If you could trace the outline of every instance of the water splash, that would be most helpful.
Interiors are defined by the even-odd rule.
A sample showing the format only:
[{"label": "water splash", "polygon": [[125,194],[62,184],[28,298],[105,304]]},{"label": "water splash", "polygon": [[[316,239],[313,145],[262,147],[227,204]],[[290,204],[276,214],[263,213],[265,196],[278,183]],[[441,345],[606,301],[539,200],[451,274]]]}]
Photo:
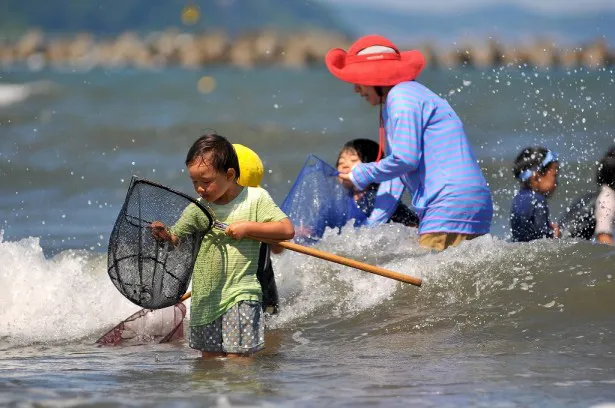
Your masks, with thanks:
[{"label": "water splash", "polygon": [[119,294],[106,274],[106,256],[85,251],[65,251],[50,259],[45,258],[38,238],[28,238],[13,242],[6,242],[0,233],[0,284],[4,294],[0,299],[0,338],[10,345],[25,345],[35,343],[67,342],[85,337],[100,335],[104,330],[117,323],[138,309]]}]

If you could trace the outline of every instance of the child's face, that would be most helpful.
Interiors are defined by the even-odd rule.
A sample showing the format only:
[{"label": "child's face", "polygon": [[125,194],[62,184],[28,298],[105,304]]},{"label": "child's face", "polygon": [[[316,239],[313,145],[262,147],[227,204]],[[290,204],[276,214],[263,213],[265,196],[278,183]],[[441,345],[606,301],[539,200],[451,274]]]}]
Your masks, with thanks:
[{"label": "child's face", "polygon": [[558,162],[554,162],[549,164],[546,170],[545,174],[537,174],[532,177],[531,183],[532,189],[546,196],[550,195],[555,191],[557,186],[558,170]]},{"label": "child's face", "polygon": [[[351,172],[352,168],[357,164],[362,162],[361,161],[356,151],[351,149],[341,151],[337,164],[337,168],[338,172],[346,174]],[[344,180],[340,179],[340,183],[346,188],[349,189],[353,188],[352,182],[349,180]]]},{"label": "child's face", "polygon": [[207,201],[216,204],[223,199],[227,193],[235,186],[235,170],[229,169],[226,173],[218,171],[210,165],[210,161],[206,155],[205,157],[195,159],[188,167],[188,171],[194,187],[198,195]]},{"label": "child's face", "polygon": [[359,94],[369,103],[373,106],[376,106],[380,104],[382,99],[378,94],[374,86],[370,86],[355,84],[354,87],[354,91]]}]

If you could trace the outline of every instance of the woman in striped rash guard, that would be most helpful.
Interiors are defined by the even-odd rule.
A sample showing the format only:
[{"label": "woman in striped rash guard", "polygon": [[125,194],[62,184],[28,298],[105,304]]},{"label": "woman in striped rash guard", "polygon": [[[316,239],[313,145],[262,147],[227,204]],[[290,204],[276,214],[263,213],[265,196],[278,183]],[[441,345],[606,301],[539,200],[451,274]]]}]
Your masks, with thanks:
[{"label": "woman in striped rash guard", "polygon": [[412,198],[412,203],[419,217],[419,245],[428,248],[441,250],[489,232],[493,211],[490,191],[468,141],[460,118],[446,101],[416,80],[425,64],[424,56],[417,50],[400,52],[390,40],[380,36],[371,35],[360,38],[348,50],[334,49],[329,51],[325,59],[329,71],[337,78],[354,85],[354,90],[374,106],[380,106],[379,156],[377,162],[357,164],[349,173],[339,176],[351,182],[359,191],[374,183],[379,183],[375,205],[367,224],[374,225],[387,222],[395,210],[403,192],[407,188]]}]

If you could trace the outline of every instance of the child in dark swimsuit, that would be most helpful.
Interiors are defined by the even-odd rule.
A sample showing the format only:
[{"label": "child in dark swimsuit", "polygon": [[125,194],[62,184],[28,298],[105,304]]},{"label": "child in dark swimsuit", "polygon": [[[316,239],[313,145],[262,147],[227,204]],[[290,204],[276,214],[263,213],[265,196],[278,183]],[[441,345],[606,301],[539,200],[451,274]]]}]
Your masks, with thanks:
[{"label": "child in dark swimsuit", "polygon": [[557,186],[558,164],[556,154],[543,147],[527,147],[517,157],[514,164],[513,173],[520,183],[520,189],[513,200],[510,220],[512,232],[512,240],[516,242],[526,242],[542,238],[560,238],[559,226],[550,221],[550,217],[547,199],[555,190]]}]

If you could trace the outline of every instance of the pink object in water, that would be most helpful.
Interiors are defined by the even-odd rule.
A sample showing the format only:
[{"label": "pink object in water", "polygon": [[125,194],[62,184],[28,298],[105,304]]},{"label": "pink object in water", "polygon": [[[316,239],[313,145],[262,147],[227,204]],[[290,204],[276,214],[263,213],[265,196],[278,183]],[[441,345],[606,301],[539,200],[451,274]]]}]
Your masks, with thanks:
[{"label": "pink object in water", "polygon": [[173,306],[157,310],[143,309],[135,313],[116,326],[96,341],[96,344],[103,346],[134,345],[153,343],[163,343],[184,338],[183,322],[186,314],[186,307],[183,303],[179,303]]}]

